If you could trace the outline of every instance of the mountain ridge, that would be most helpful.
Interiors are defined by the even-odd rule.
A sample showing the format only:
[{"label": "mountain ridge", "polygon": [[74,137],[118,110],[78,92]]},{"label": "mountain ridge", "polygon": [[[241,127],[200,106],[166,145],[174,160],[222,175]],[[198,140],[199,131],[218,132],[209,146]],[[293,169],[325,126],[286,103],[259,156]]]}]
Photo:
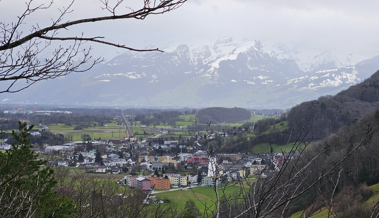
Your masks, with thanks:
[{"label": "mountain ridge", "polygon": [[[236,41],[230,37],[224,37],[212,42],[204,43],[199,46],[176,43],[172,43],[163,47],[167,52],[136,53],[127,52],[114,58],[107,62],[96,66],[88,72],[70,75],[56,80],[40,82],[21,94],[4,95],[3,102],[16,103],[44,103],[106,106],[183,107],[207,107],[211,106],[257,108],[288,108],[305,101],[315,99],[321,96],[334,94],[365,79],[379,68],[379,56],[358,62],[353,56],[341,53],[325,52],[314,58],[315,61],[307,64],[301,62],[298,57],[302,57],[300,52],[289,46],[281,44],[272,45],[258,41]],[[305,67],[299,65],[307,65],[310,71],[304,71]]]}]

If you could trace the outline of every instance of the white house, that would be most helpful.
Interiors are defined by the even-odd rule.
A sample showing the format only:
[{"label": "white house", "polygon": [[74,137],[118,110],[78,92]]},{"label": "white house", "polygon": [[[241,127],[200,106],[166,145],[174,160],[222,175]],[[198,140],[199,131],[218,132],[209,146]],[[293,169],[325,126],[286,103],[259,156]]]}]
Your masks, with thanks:
[{"label": "white house", "polygon": [[0,150],[8,150],[12,148],[13,147],[9,144],[1,144],[0,146]]},{"label": "white house", "polygon": [[68,167],[68,162],[64,160],[58,160],[58,161],[57,165],[60,166],[64,167]]},{"label": "white house", "polygon": [[190,182],[192,184],[197,183],[198,176],[199,175],[195,173],[193,174],[189,174],[188,177],[188,182]]},{"label": "white house", "polygon": [[180,157],[180,161],[186,161],[188,157],[192,157],[193,155],[189,153],[181,153],[177,155]]}]

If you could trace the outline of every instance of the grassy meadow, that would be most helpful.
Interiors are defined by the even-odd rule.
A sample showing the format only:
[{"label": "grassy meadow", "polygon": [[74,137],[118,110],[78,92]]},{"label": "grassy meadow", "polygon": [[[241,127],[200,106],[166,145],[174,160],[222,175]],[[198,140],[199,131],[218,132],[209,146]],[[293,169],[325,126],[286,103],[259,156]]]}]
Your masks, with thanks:
[{"label": "grassy meadow", "polygon": [[[379,183],[368,187],[370,189],[372,194],[370,198],[364,202],[363,207],[372,208],[374,207],[377,202],[379,202]],[[312,218],[327,218],[329,212],[327,208],[324,207],[314,213],[309,217]],[[303,211],[298,211],[290,216],[290,218],[297,218],[302,217]],[[330,217],[334,217],[332,214]]]},{"label": "grassy meadow", "polygon": [[[266,153],[270,152],[271,148],[269,143],[261,143],[256,145],[252,148],[252,151],[255,153]],[[275,152],[288,151],[286,152],[290,151],[294,144],[294,142],[289,143],[284,145],[271,144],[272,148],[273,146],[273,151]],[[298,146],[302,149],[305,147],[302,145]]]},{"label": "grassy meadow", "polygon": [[[205,206],[200,202],[202,202],[211,210],[215,210],[216,195],[213,188],[207,187],[194,187],[196,188],[185,190],[181,190],[159,193],[155,194],[156,197],[163,199],[165,198],[177,204],[179,208],[184,208],[186,202],[190,199],[194,201],[196,206],[199,210],[202,215],[205,211]],[[241,188],[237,186],[231,186],[226,189],[225,192],[219,191],[220,196],[235,196],[241,193]]]},{"label": "grassy meadow", "polygon": [[[65,135],[71,135],[73,141],[80,141],[83,139],[81,137],[84,133],[90,135],[92,139],[96,139],[100,138],[104,140],[111,138],[116,138],[120,139],[127,136],[124,125],[117,125],[117,122],[110,122],[112,123],[107,123],[103,126],[93,125],[89,127],[78,130],[74,130],[76,125],[68,126],[63,123],[50,124],[47,130],[55,133],[59,133]],[[196,134],[186,131],[187,126],[194,124],[196,119],[196,115],[191,114],[189,115],[179,115],[179,121],[176,122],[176,126],[180,126],[184,128],[180,130],[164,130],[167,134],[163,136],[166,138],[175,138],[177,139],[180,135],[184,138],[189,137]],[[134,134],[137,133],[136,136],[138,140],[146,138],[160,133],[162,130],[158,128],[161,126],[171,127],[175,127],[167,124],[165,125],[155,125],[155,129],[153,125],[148,126],[145,128],[141,128],[141,123],[137,121],[134,126],[129,126]],[[259,115],[252,115],[249,120],[243,121],[236,123],[226,123],[220,125],[236,126],[240,126],[247,122],[255,122],[262,119],[267,118],[267,116]],[[277,123],[278,127],[273,128],[280,130],[284,126]]]}]

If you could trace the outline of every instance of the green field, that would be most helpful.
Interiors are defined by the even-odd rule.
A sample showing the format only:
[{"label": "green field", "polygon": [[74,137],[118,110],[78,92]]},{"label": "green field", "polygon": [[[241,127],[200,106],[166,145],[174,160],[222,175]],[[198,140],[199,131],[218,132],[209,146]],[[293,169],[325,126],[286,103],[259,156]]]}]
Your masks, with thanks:
[{"label": "green field", "polygon": [[92,139],[96,139],[99,138],[103,139],[114,138],[122,138],[126,137],[126,133],[124,127],[121,125],[116,125],[118,124],[114,122],[112,123],[107,123],[103,126],[93,126],[79,130],[74,130],[75,126],[68,126],[62,123],[54,124],[49,125],[47,129],[49,131],[66,135],[72,135],[73,137],[73,141],[80,141],[82,140],[81,136],[82,134],[86,134],[90,135]]},{"label": "green field", "polygon": [[177,121],[176,124],[177,126],[181,126],[185,128],[188,126],[193,124],[193,122],[185,121]]},{"label": "green field", "polygon": [[374,205],[378,202],[379,202],[379,183],[374,185],[373,185],[369,187],[372,193],[372,196],[365,202],[368,204],[373,206]]},{"label": "green field", "polygon": [[57,123],[59,124],[52,124],[48,126],[47,130],[48,130],[54,133],[58,133],[65,132],[74,131],[74,126],[66,126],[66,125],[62,123]]},{"label": "green field", "polygon": [[[322,209],[316,212],[311,216],[308,218],[327,218],[328,216],[328,210],[326,208],[322,208]],[[303,211],[300,211],[290,216],[290,218],[300,218],[304,217],[301,215],[303,215]],[[333,217],[332,215],[329,217]]]},{"label": "green field", "polygon": [[179,118],[185,121],[189,121],[194,122],[196,118],[196,115],[195,114],[191,114],[189,115],[179,115]]},{"label": "green field", "polygon": [[[66,126],[65,124],[61,123],[49,125],[47,130],[54,133],[58,133],[66,135],[73,135],[73,141],[82,141],[81,134],[86,134],[90,135],[92,139],[96,139],[101,138],[101,139],[116,138],[121,139],[127,136],[125,129],[123,125],[119,125],[115,122],[111,123],[107,123],[103,126],[93,126],[85,128],[78,130],[74,130],[75,126]],[[144,138],[157,134],[161,130],[157,130],[150,128],[142,128],[138,126],[134,127],[133,125],[131,128],[133,134],[137,133],[139,134],[135,136],[139,139],[141,136]],[[182,133],[181,131],[178,135]]]},{"label": "green field", "polygon": [[[63,132],[74,131],[75,125],[69,126],[66,125],[62,123],[59,123],[55,124],[51,124],[48,126],[48,130],[55,133],[59,132]],[[107,123],[103,126],[92,126],[84,129],[98,130],[102,130],[104,131],[107,130],[121,129],[125,128],[121,125],[117,125],[116,121],[111,123]]]},{"label": "green field", "polygon": [[[206,204],[207,207],[211,210],[215,210],[216,195],[213,188],[207,187],[197,187],[192,189],[186,190],[180,190],[154,194],[159,198],[163,199],[166,198],[177,204],[179,208],[183,208],[186,202],[190,199],[194,201],[196,206],[199,210],[201,214],[204,214],[205,207],[200,201]],[[235,196],[241,193],[241,188],[236,186],[232,186],[225,189],[225,194],[227,197],[231,196]],[[223,196],[223,192],[220,190],[219,192],[220,196]]]},{"label": "green field", "polygon": [[221,125],[236,126],[240,126],[248,122],[256,122],[263,119],[270,118],[271,118],[270,116],[258,115],[252,115],[250,119],[234,123],[225,123]]},{"label": "green field", "polygon": [[115,174],[93,173],[86,173],[88,170],[69,167],[59,168],[59,167],[55,169],[55,175],[59,182],[58,186],[59,185],[63,185],[72,186],[76,188],[82,185],[81,190],[85,186],[91,185],[98,187],[103,186],[108,188],[108,190],[118,194],[118,193],[122,193],[130,189],[126,186],[117,185],[117,181],[121,180],[126,174]]},{"label": "green field", "polygon": [[[86,134],[91,135],[91,139],[96,139],[100,138],[106,140],[109,138],[114,138],[121,139],[127,136],[123,125],[117,125],[117,122],[110,122],[112,123],[107,123],[103,126],[96,125],[94,122],[90,127],[78,130],[74,130],[75,126],[76,125],[68,126],[63,123],[50,124],[47,129],[49,131],[66,135],[71,135],[73,141],[82,141],[81,135]],[[179,130],[164,130],[167,134],[161,137],[170,138],[178,138],[180,134],[184,138],[186,138],[195,135],[195,133],[190,134],[188,131],[185,131],[187,126],[194,124],[196,119],[196,115],[193,114],[189,115],[180,115],[179,117],[180,121],[176,121],[176,126],[181,126],[185,129]],[[141,123],[138,121],[135,122],[135,126],[131,126],[132,134],[138,133],[135,137],[139,140],[158,134],[160,131],[159,126],[164,126],[163,123],[155,126],[156,128],[152,125],[148,126],[145,128],[140,127]],[[236,126],[240,126],[247,122],[255,122],[262,119],[268,118],[267,116],[259,115],[254,115],[248,120],[235,123],[231,123],[219,124],[221,125]],[[279,130],[286,127],[286,125],[282,126],[278,125],[275,129]],[[166,127],[173,127],[173,126],[165,124]]]},{"label": "green field", "polygon": [[267,130],[264,132],[262,133],[265,134],[272,132],[285,131],[283,130],[287,129],[288,125],[288,122],[286,121],[284,121],[273,125]]},{"label": "green field", "polygon": [[[271,149],[270,144],[268,143],[259,143],[261,144],[256,144],[252,149],[253,152],[256,153],[269,153]],[[280,152],[283,150],[288,152],[293,146],[295,144],[293,143],[294,142],[283,145],[271,144],[271,145],[273,148],[274,152]],[[302,149],[305,147],[302,145],[300,147]]]},{"label": "green field", "polygon": [[271,116],[259,115],[252,115],[250,119],[249,118],[248,122],[256,122],[260,120],[268,118],[272,118]]}]

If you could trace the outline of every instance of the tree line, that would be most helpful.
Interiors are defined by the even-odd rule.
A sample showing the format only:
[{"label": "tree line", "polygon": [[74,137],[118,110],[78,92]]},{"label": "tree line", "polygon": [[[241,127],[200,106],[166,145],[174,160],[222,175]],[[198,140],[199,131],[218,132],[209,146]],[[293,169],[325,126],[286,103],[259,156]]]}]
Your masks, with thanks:
[{"label": "tree line", "polygon": [[233,108],[211,107],[212,108],[207,108],[199,110],[197,114],[197,119],[198,119],[200,123],[208,123],[210,122],[215,124],[218,123],[235,123],[241,121],[247,120],[251,118],[251,113],[245,109],[241,108],[237,108],[237,107]]},{"label": "tree line", "polygon": [[183,114],[182,113],[178,111],[163,111],[159,113],[147,114],[141,114],[141,113],[134,116],[134,121],[140,121],[140,123],[148,126],[151,125],[162,125],[160,124],[167,125],[176,126],[176,122],[179,121],[180,121],[179,115]]},{"label": "tree line", "polygon": [[351,87],[346,90],[339,93],[335,96],[325,96],[313,101],[305,102],[297,106],[292,108],[288,114],[287,119],[292,132],[295,134],[299,134],[304,126],[311,120],[312,124],[312,128],[309,127],[310,134],[308,136],[308,140],[312,137],[315,139],[322,139],[333,133],[337,132],[338,129],[346,125],[351,124],[357,120],[374,111],[379,107],[379,91],[378,87],[379,81],[379,71],[363,82],[357,85]]}]

